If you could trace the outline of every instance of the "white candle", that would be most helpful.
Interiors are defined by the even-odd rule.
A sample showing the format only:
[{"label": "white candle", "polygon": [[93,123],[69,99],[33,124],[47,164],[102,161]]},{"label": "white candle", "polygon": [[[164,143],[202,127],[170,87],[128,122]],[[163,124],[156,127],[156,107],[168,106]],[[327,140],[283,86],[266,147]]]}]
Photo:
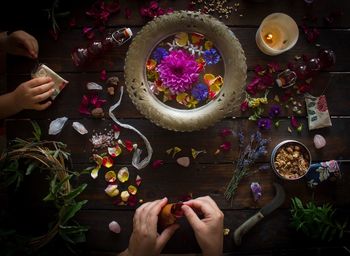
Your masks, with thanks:
[{"label": "white candle", "polygon": [[277,55],[282,53],[292,48],[296,43],[298,39],[299,33],[298,27],[294,20],[289,16],[285,14],[281,13],[274,13],[267,16],[262,22],[256,34],[256,42],[259,49],[264,53],[268,55]]}]

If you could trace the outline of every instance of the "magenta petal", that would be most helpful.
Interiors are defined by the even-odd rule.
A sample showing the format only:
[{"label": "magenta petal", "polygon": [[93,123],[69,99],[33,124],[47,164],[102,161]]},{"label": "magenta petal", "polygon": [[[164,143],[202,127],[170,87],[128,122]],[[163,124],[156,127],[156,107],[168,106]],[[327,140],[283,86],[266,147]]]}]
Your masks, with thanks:
[{"label": "magenta petal", "polygon": [[293,128],[298,128],[299,127],[299,123],[295,116],[291,116],[291,124]]},{"label": "magenta petal", "polygon": [[227,136],[232,135],[232,130],[228,128],[224,128],[220,131],[220,135],[223,137]]},{"label": "magenta petal", "polygon": [[157,169],[161,167],[164,163],[164,161],[162,160],[156,160],[152,163],[152,167],[153,169]]},{"label": "magenta petal", "polygon": [[89,100],[87,96],[85,95],[83,95],[82,100],[80,104],[79,111],[80,113],[89,115],[91,114],[89,110],[88,109]]},{"label": "magenta petal", "polygon": [[125,17],[126,19],[130,19],[131,15],[132,11],[131,13],[131,8],[130,10],[127,6],[125,9]]},{"label": "magenta petal", "polygon": [[106,81],[107,79],[107,73],[105,69],[103,69],[100,74],[100,78],[102,81]]},{"label": "magenta petal", "polygon": [[220,149],[224,151],[228,151],[232,148],[232,144],[229,142],[224,142],[224,143],[220,145]]}]

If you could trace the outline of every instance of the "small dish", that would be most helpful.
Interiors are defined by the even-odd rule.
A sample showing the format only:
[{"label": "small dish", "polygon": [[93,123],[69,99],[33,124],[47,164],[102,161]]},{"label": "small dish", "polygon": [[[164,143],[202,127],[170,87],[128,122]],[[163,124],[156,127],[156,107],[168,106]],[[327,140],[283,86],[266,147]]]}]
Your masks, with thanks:
[{"label": "small dish", "polygon": [[271,165],[273,169],[278,176],[283,179],[290,180],[297,180],[305,176],[307,173],[311,164],[311,154],[307,147],[302,143],[298,141],[294,140],[285,140],[276,145],[272,152],[271,157]]}]

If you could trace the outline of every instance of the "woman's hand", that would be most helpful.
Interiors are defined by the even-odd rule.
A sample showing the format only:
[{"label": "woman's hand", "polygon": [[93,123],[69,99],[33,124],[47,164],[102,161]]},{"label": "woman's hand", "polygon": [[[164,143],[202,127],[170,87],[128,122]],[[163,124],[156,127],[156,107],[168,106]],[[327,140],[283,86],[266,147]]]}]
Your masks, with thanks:
[{"label": "woman's hand", "polygon": [[161,210],[167,203],[167,198],[163,198],[162,200],[157,200],[153,202],[145,203],[138,208],[134,216],[133,223],[133,232],[130,238],[129,245],[128,249],[124,251],[121,255],[140,256],[150,256],[159,255],[166,244],[180,225],[174,224],[168,227],[159,235],[157,231],[158,216]]},{"label": "woman's hand", "polygon": [[14,32],[9,35],[6,35],[6,32],[2,33],[0,37],[0,47],[5,51],[10,54],[19,55],[35,59],[39,56],[38,55],[39,48],[37,40],[32,36],[24,31],[19,30]]},{"label": "woman's hand", "polygon": [[13,104],[15,104],[19,107],[19,111],[26,109],[43,110],[51,105],[51,101],[48,101],[42,104],[41,102],[47,99],[52,95],[54,91],[53,87],[54,83],[50,77],[41,77],[39,78],[35,78],[25,82],[21,84],[12,92],[13,100]]},{"label": "woman's hand", "polygon": [[[202,250],[203,256],[217,256],[222,255],[223,249],[223,225],[224,215],[215,202],[208,196],[204,197],[200,197],[189,201],[184,202],[182,209],[185,215],[193,229],[198,243]],[[200,219],[194,211],[204,214],[204,218]]]}]

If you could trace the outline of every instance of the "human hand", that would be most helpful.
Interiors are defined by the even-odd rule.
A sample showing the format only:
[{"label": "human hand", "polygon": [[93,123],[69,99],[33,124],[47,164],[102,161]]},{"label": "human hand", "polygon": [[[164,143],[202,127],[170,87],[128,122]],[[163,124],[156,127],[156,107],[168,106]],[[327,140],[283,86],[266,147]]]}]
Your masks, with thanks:
[{"label": "human hand", "polygon": [[[223,225],[224,215],[215,202],[211,197],[207,196],[205,197],[201,197],[191,200],[184,202],[182,208],[185,216],[194,230],[195,236],[204,256],[217,256],[222,254],[223,248]],[[204,216],[204,219],[199,219],[195,211],[201,212]]]},{"label": "human hand", "polygon": [[11,54],[24,56],[29,58],[36,59],[38,56],[38,52],[39,48],[37,40],[31,35],[25,32],[25,31],[20,30],[14,32],[7,36],[6,33],[2,33],[0,40],[0,45],[4,51]]},{"label": "human hand", "polygon": [[121,255],[136,256],[150,256],[159,255],[164,247],[168,241],[179,227],[179,224],[174,224],[168,227],[159,235],[157,231],[158,216],[162,209],[167,203],[167,197],[162,199],[151,202],[145,203],[138,208],[134,216],[133,223],[133,232],[130,238],[129,245],[128,249],[124,251]]},{"label": "human hand", "polygon": [[47,99],[52,95],[54,91],[53,87],[54,83],[50,77],[41,77],[39,78],[35,78],[25,82],[19,85],[12,93],[13,99],[13,103],[18,105],[20,111],[24,109],[28,109],[43,110],[51,105],[51,101],[48,101],[42,104],[41,102]]}]

